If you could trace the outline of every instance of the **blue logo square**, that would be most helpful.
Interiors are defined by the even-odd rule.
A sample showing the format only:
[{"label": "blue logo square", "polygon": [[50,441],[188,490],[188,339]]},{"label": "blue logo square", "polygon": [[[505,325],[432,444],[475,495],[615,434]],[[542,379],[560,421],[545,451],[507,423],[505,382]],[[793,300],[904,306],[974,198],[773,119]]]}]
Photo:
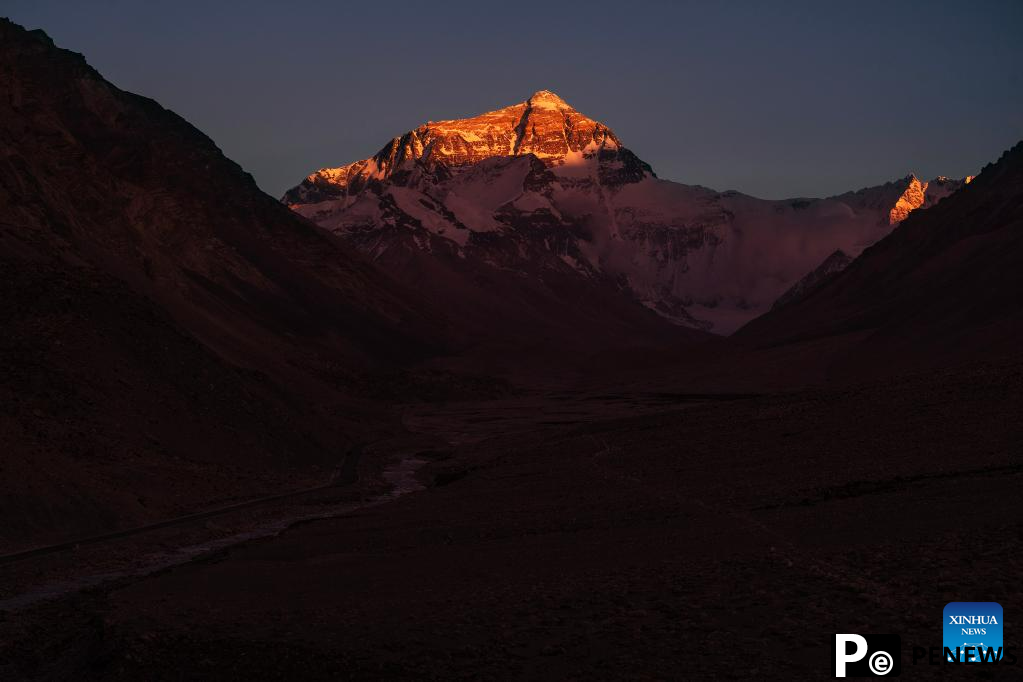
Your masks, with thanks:
[{"label": "blue logo square", "polygon": [[943,612],[943,645],[948,651],[945,657],[954,662],[957,646],[959,649],[959,662],[979,663],[996,661],[1003,656],[1003,609],[997,602],[951,602],[946,605]]}]

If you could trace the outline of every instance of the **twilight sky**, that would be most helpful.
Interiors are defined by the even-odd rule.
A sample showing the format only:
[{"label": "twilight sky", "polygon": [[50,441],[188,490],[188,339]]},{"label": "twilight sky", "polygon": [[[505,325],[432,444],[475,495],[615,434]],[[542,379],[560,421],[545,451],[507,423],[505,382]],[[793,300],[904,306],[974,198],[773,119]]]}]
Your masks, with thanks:
[{"label": "twilight sky", "polygon": [[1023,1],[931,2],[456,2],[173,2],[2,0],[0,13],[27,27],[44,29],[60,46],[84,53],[90,63],[119,87],[154,98],[198,126],[275,197],[316,169],[366,158],[394,137],[424,122],[473,115],[521,101],[540,88],[552,89],[580,111],[605,123],[663,178],[772,198],[831,195],[915,173],[923,177],[972,174],[1023,137]]}]

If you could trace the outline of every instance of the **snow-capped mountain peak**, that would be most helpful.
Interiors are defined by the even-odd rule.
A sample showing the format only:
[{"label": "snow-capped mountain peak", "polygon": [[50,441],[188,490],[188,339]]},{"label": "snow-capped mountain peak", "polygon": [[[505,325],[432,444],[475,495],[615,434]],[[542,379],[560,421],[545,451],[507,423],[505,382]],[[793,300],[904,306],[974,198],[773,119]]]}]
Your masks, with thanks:
[{"label": "snow-capped mountain peak", "polygon": [[545,108],[561,110],[574,110],[568,103],[552,91],[546,90],[538,90],[527,100],[527,104],[534,109],[540,109]]},{"label": "snow-capped mountain peak", "polygon": [[436,267],[462,272],[469,263],[548,285],[555,278],[574,279],[617,291],[676,324],[729,333],[765,310],[807,273],[827,274],[884,236],[913,211],[930,206],[966,183],[941,177],[926,183],[912,174],[896,181],[824,199],[762,200],[736,192],[720,192],[658,179],[647,165],[626,148],[608,126],[581,113],[551,91],[541,89],[520,103],[468,118],[429,122],[391,141],[371,158],[313,173],[283,197],[294,210],[344,237],[398,271],[424,272],[423,255]]},{"label": "snow-capped mountain peak", "polygon": [[624,147],[609,127],[577,111],[556,94],[548,90],[540,90],[520,103],[467,118],[428,122],[390,141],[373,157],[338,167],[320,169],[284,195],[283,201],[289,205],[304,204],[343,198],[357,193],[374,181],[389,180],[420,165],[434,169],[455,170],[495,157],[533,155],[549,167],[592,164],[603,180],[610,183],[635,181],[653,173],[649,167]]}]

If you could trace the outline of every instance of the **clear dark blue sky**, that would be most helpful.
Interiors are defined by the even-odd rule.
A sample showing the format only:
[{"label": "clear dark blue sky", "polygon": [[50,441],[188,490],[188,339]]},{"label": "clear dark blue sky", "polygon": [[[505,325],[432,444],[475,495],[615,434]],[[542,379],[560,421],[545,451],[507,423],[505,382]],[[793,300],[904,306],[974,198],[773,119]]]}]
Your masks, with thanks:
[{"label": "clear dark blue sky", "polygon": [[2,0],[0,12],[30,28],[43,28],[63,47],[79,51],[110,80],[122,88],[153,97],[200,127],[275,196],[316,168],[365,158],[393,137],[425,121],[467,116],[520,101],[541,88],[552,89],[581,111],[611,126],[621,139],[664,178],[771,197],[828,195],[899,177],[911,171],[925,177],[974,173],[1023,136],[1023,1],[891,2],[430,2],[153,2]]}]

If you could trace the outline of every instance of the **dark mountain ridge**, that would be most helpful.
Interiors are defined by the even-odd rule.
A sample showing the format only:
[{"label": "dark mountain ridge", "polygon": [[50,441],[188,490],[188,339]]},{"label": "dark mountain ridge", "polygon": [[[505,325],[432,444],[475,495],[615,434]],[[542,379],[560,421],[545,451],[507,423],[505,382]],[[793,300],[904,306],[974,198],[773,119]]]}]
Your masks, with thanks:
[{"label": "dark mountain ridge", "polygon": [[71,536],[162,517],[206,503],[317,481],[338,462],[349,444],[389,425],[392,417],[358,395],[367,375],[398,370],[446,348],[443,316],[367,262],[362,256],[258,190],[253,180],[193,126],[151,100],[118,90],[75,53],[57,48],[45,34],[1,20],[0,27],[0,324],[4,330],[0,351],[6,379],[0,385],[0,429],[5,447],[0,484],[1,545]]}]

